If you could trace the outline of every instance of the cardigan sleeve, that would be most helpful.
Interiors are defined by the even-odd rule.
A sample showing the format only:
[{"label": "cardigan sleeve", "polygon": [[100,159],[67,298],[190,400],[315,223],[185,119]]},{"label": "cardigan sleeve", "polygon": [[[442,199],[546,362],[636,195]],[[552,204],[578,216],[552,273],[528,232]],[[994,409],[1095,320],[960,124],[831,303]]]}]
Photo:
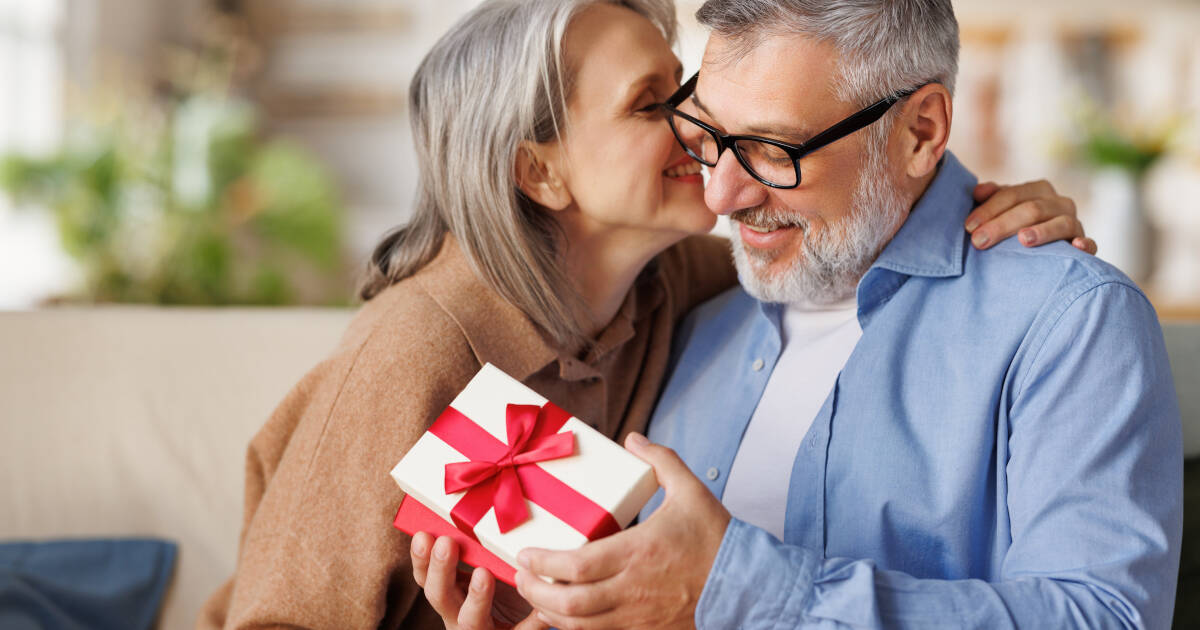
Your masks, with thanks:
[{"label": "cardigan sleeve", "polygon": [[198,626],[204,628],[442,628],[441,620],[428,605],[412,577],[409,559],[409,537],[391,526],[403,494],[388,472],[478,369],[478,363],[454,321],[427,298],[408,294],[403,302],[389,306],[409,312],[391,313],[362,333],[352,324],[346,338],[362,337],[310,372],[289,394],[249,445],[246,463],[245,512],[236,574],[206,605]]}]

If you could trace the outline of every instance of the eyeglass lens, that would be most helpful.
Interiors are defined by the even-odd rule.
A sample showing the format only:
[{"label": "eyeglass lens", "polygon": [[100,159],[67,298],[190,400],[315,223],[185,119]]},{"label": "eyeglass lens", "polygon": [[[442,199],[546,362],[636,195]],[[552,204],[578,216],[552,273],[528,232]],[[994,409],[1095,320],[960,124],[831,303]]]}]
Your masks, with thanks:
[{"label": "eyeglass lens", "polygon": [[[759,141],[741,139],[734,142],[736,151],[741,161],[756,177],[777,186],[788,187],[797,185],[797,170],[792,159],[783,148]],[[691,156],[707,166],[715,166],[719,157],[718,140],[710,132],[684,117],[672,113],[670,118],[675,134]]]}]

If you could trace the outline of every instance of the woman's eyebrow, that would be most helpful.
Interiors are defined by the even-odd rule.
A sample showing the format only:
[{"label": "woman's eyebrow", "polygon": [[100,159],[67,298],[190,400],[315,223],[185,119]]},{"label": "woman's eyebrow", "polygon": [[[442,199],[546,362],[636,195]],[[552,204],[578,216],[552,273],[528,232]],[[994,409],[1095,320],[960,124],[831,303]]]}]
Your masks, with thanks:
[{"label": "woman's eyebrow", "polygon": [[648,73],[629,83],[624,92],[623,97],[626,101],[631,100],[635,95],[635,93],[643,89],[647,85],[653,82],[655,75],[654,73]]},{"label": "woman's eyebrow", "polygon": [[[637,92],[664,79],[663,75],[657,71],[651,71],[644,74],[631,82],[623,94],[625,101],[632,100]],[[682,65],[676,72],[681,72]]]}]

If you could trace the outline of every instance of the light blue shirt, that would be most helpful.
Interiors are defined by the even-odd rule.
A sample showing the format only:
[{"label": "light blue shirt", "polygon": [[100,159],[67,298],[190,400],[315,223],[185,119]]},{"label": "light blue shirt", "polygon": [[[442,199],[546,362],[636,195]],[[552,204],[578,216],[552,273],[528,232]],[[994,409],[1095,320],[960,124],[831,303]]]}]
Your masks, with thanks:
[{"label": "light blue shirt", "polygon": [[[1157,314],[1141,291],[1116,269],[1061,242],[1029,250],[1011,239],[983,252],[969,246],[963,225],[976,179],[948,153],[935,180],[857,287],[858,316],[863,334],[797,452],[792,468],[761,483],[789,484],[784,541],[735,518],[729,525],[695,613],[698,629],[831,627],[946,628],[1168,628],[1171,622],[1179,559],[1182,515],[1182,453],[1180,417]],[[740,440],[780,353],[780,306],[760,303],[736,288],[699,307],[679,329],[674,371],[651,422],[650,439],[674,448],[715,495],[720,498]],[[643,511],[643,520],[661,501],[661,492]]]}]

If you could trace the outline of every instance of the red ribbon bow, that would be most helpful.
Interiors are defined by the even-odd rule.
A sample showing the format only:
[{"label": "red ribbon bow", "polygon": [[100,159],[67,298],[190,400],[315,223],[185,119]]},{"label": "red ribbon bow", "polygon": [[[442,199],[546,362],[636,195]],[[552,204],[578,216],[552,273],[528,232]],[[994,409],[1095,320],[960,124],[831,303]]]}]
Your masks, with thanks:
[{"label": "red ribbon bow", "polygon": [[557,433],[572,416],[550,402],[541,407],[529,405],[507,405],[506,412],[508,444],[502,442],[452,407],[447,407],[430,428],[430,432],[467,457],[471,461],[447,465],[445,473],[446,493],[468,490],[451,511],[452,520],[461,531],[474,538],[474,528],[490,508],[495,508],[500,532],[506,533],[530,517],[525,500],[534,502],[591,540],[616,532],[620,528],[613,516],[600,506],[534,464],[574,453],[574,437],[572,433]]},{"label": "red ribbon bow", "polygon": [[500,533],[506,533],[530,518],[525,497],[517,472],[518,467],[567,456],[574,453],[574,435],[570,431],[534,438],[538,425],[547,423],[555,412],[551,405],[542,406],[508,404],[506,411],[506,422],[508,441],[507,449],[501,456],[490,461],[475,460],[450,464],[445,467],[445,490],[447,494],[469,489],[468,494],[460,502],[452,513],[461,529],[463,511],[459,509],[466,502],[477,502],[495,507]]}]

